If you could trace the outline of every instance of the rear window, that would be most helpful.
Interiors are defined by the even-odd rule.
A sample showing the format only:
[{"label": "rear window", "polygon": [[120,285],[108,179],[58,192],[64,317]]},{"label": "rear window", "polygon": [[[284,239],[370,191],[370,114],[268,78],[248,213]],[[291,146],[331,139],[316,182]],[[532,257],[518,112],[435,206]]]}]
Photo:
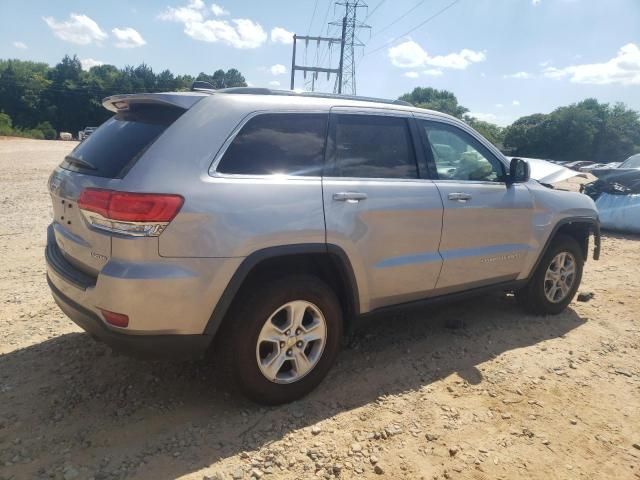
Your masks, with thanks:
[{"label": "rear window", "polygon": [[120,178],[134,165],[137,160],[153,143],[185,110],[176,108],[152,105],[134,107],[129,111],[119,113],[107,121],[74,149],[65,159],[61,165],[62,168],[90,175],[113,178]]},{"label": "rear window", "polygon": [[237,135],[227,149],[217,168],[218,172],[228,174],[263,175],[278,174],[297,176],[320,176],[323,162],[326,129],[328,117],[326,114],[311,114],[283,113],[281,114],[262,114],[250,119]]},{"label": "rear window", "polygon": [[626,160],[620,165],[620,168],[640,168],[640,154],[638,154],[630,157]]}]

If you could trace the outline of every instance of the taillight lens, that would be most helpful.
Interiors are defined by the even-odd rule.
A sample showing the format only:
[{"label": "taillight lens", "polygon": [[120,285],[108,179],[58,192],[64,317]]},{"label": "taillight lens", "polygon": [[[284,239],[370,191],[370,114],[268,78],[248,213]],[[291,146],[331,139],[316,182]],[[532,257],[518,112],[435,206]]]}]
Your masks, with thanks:
[{"label": "taillight lens", "polygon": [[89,188],[84,190],[79,197],[78,205],[87,220],[95,227],[124,234],[140,236],[155,236],[159,235],[180,210],[185,200],[180,195],[168,194],[121,192],[110,190]]},{"label": "taillight lens", "polygon": [[122,328],[127,328],[129,323],[129,319],[127,315],[109,311],[108,310],[100,309],[101,312],[106,322],[114,326]]}]

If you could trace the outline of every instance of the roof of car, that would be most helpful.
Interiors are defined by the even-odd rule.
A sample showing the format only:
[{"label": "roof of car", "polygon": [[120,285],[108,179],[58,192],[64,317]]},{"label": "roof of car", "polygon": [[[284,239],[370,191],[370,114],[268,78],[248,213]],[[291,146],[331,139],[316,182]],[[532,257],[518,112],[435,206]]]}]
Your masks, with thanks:
[{"label": "roof of car", "polygon": [[253,103],[271,107],[276,105],[291,106],[298,109],[301,105],[326,109],[337,106],[354,106],[400,110],[431,114],[441,117],[454,118],[443,113],[416,107],[405,101],[348,95],[290,90],[280,90],[264,88],[244,87],[234,87],[223,89],[213,89],[195,88],[187,92],[141,93],[116,95],[105,98],[102,103],[105,108],[114,112],[126,110],[131,103],[141,104],[148,103],[160,104],[187,109],[191,108],[194,104],[206,97],[216,97],[223,95],[230,100],[234,99],[247,103]]},{"label": "roof of car", "polygon": [[[374,103],[400,105],[412,107],[411,103],[399,99],[395,100],[361,96],[318,92],[312,92],[296,90],[287,90],[247,87],[233,87],[217,90],[213,90],[212,93],[238,94],[267,95],[283,96],[309,98],[322,98],[338,100],[347,100]],[[207,91],[205,88],[198,91]]]}]

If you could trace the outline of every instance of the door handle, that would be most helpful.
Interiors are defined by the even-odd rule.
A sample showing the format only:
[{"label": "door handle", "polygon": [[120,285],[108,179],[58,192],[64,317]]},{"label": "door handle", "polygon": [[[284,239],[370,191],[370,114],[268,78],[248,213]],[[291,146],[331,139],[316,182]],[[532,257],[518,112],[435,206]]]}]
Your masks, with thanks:
[{"label": "door handle", "polygon": [[338,192],[333,194],[333,201],[345,201],[351,203],[356,203],[362,200],[367,199],[367,194],[362,192]]},{"label": "door handle", "polygon": [[448,193],[448,199],[454,201],[465,202],[472,199],[472,195],[467,193],[459,192]]}]

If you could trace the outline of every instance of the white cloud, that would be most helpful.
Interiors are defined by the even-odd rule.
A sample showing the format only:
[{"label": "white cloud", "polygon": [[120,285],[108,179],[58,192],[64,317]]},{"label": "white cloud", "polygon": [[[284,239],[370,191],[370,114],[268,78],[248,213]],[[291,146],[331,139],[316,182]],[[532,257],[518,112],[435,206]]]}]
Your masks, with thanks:
[{"label": "white cloud", "polygon": [[419,77],[419,73],[414,71],[408,71],[410,72],[406,72],[403,74],[405,77],[414,79]]},{"label": "white cloud", "polygon": [[520,71],[512,74],[507,74],[503,75],[503,78],[518,79],[529,79],[533,76],[529,73],[524,71]]},{"label": "white cloud", "polygon": [[541,0],[532,0],[532,5],[535,6],[539,5]]},{"label": "white cloud", "polygon": [[276,27],[271,30],[271,41],[275,43],[288,44],[293,44],[293,32],[290,32],[285,29],[281,27]]},{"label": "white cloud", "polygon": [[281,85],[282,84],[278,81],[274,80],[269,82],[269,85],[275,87],[280,87]]},{"label": "white cloud", "polygon": [[88,45],[94,42],[99,42],[107,38],[108,34],[103,31],[94,20],[85,15],[72,13],[67,21],[58,22],[52,17],[42,17],[54,34],[54,35],[63,40],[72,43],[80,45]]},{"label": "white cloud", "polygon": [[20,49],[27,49],[28,47],[24,42],[20,41],[14,41],[13,44],[14,47]]},{"label": "white cloud", "polygon": [[443,75],[443,71],[439,69],[426,69],[428,70],[424,70],[423,73],[424,74],[428,76],[439,76]]},{"label": "white cloud", "polygon": [[513,106],[520,106],[520,102],[517,100],[513,100],[512,103]]},{"label": "white cloud", "polygon": [[484,52],[469,50],[471,49],[464,49],[457,53],[452,53],[442,56],[436,56],[428,59],[427,64],[437,67],[455,69],[465,69],[473,63],[477,63],[486,60],[486,56]]},{"label": "white cloud", "polygon": [[[187,35],[196,40],[214,43],[221,42],[233,47],[243,49],[257,48],[267,40],[267,34],[260,24],[249,19],[234,19],[230,21],[214,19],[206,19],[210,14],[202,0],[191,0],[186,6],[178,7],[168,7],[157,17],[161,20],[178,22],[184,24],[184,31]],[[219,6],[214,4],[211,9],[215,16],[227,13]]]},{"label": "white cloud", "polygon": [[158,17],[159,19],[167,21],[173,21],[182,23],[195,22],[199,22],[203,21],[206,14],[204,1],[200,0],[191,0],[187,6],[173,8],[175,7],[167,7]]},{"label": "white cloud", "polygon": [[281,75],[286,74],[287,70],[285,66],[281,64],[276,64],[272,66],[269,69],[272,75]]},{"label": "white cloud", "polygon": [[546,60],[539,63],[539,66],[544,68],[545,67],[550,66],[552,62],[550,60]]},{"label": "white cloud", "polygon": [[90,58],[85,58],[87,59],[82,59],[80,60],[81,66],[82,69],[86,71],[90,70],[91,68],[95,66],[99,66],[104,64],[104,62]]},{"label": "white cloud", "polygon": [[400,68],[414,68],[424,66],[428,58],[429,58],[427,53],[420,45],[413,41],[407,41],[388,49],[388,55],[393,65]]},{"label": "white cloud", "polygon": [[554,79],[567,78],[573,83],[603,85],[610,84],[633,85],[640,85],[640,46],[633,43],[629,43],[620,48],[615,57],[603,63],[573,65],[562,68],[550,67],[544,69],[543,74],[545,77]]},{"label": "white cloud", "polygon": [[222,42],[230,46],[241,49],[248,48],[256,48],[263,44],[267,39],[267,35],[261,25],[248,19],[235,19],[230,22],[218,20],[207,20],[203,22],[193,22],[185,24],[185,33],[194,39],[213,43]]},{"label": "white cloud", "polygon": [[496,106],[496,108],[503,108],[504,106],[502,103],[498,103],[494,106]]},{"label": "white cloud", "polygon": [[132,28],[128,27],[124,28],[116,28],[112,29],[112,34],[116,37],[117,41],[115,44],[116,47],[121,48],[133,48],[142,46],[146,44],[146,42],[143,38],[139,32]]},{"label": "white cloud", "polygon": [[413,68],[429,66],[438,68],[426,70],[423,73],[427,75],[442,75],[441,69],[465,69],[473,63],[481,62],[486,59],[485,53],[468,49],[463,49],[459,52],[436,56],[431,56],[417,43],[411,39],[396,46],[389,48],[388,55],[393,65],[400,68]]},{"label": "white cloud", "polygon": [[224,8],[217,4],[213,3],[211,6],[211,10],[214,15],[217,16],[224,16],[229,14],[229,11],[225,10]]}]

